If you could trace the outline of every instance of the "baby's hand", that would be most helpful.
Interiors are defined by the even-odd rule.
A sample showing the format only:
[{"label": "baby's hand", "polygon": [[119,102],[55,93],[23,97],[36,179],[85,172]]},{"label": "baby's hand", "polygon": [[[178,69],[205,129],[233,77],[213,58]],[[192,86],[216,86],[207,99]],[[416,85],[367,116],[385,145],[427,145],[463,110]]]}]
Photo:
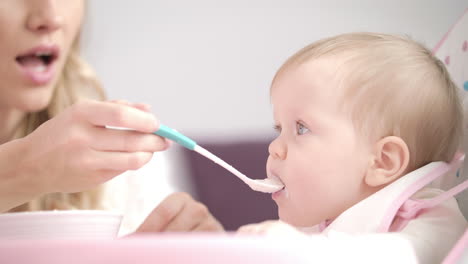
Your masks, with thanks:
[{"label": "baby's hand", "polygon": [[270,236],[305,236],[305,234],[301,232],[293,226],[279,220],[270,220],[255,224],[251,224],[240,227],[237,231],[238,234],[254,234]]}]

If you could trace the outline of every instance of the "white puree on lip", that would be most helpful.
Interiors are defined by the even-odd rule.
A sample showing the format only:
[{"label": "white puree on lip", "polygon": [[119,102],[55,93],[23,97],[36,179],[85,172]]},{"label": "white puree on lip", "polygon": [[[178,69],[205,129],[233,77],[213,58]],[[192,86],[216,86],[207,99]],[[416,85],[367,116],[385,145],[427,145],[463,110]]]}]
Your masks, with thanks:
[{"label": "white puree on lip", "polygon": [[268,193],[272,193],[281,190],[284,186],[279,180],[270,178],[264,179],[251,179],[246,176],[230,165],[216,156],[205,149],[197,145],[193,150],[197,152],[207,158],[229,171],[238,177],[252,189],[256,191]]},{"label": "white puree on lip", "polygon": [[273,193],[278,191],[282,189],[284,186],[279,180],[270,178],[265,178],[267,179],[259,179],[255,180],[255,183],[247,183],[252,189],[261,192],[269,193]]}]

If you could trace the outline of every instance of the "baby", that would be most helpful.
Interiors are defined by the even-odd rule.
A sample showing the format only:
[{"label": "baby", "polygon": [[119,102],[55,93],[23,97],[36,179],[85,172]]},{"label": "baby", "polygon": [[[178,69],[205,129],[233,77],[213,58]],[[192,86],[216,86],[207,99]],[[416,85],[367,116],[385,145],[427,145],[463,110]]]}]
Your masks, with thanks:
[{"label": "baby", "polygon": [[[279,221],[272,221],[240,227],[239,232],[271,234],[300,233],[320,233],[326,235],[333,231],[356,235],[394,231],[409,239],[421,263],[439,263],[468,226],[451,193],[446,200],[441,195],[442,191],[424,187],[432,181],[436,171],[438,176],[454,170],[462,162],[460,156],[456,154],[461,144],[463,112],[457,93],[457,87],[452,81],[444,65],[423,46],[409,39],[391,35],[367,33],[351,33],[325,39],[309,45],[290,57],[278,71],[272,82],[271,95],[276,129],[279,135],[270,145],[267,166],[268,177],[279,178],[285,185],[284,189],[271,195],[278,207]],[[431,201],[436,197],[440,198],[440,202],[429,205],[421,201]]]}]

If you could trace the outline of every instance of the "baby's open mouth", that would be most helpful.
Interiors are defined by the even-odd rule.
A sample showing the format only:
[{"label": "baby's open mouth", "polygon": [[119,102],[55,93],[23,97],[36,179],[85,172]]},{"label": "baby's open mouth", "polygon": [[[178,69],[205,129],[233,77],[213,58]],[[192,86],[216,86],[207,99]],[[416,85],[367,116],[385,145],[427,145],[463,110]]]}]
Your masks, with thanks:
[{"label": "baby's open mouth", "polygon": [[284,183],[279,176],[278,177],[275,173],[269,172],[268,174],[268,178],[274,181],[282,184],[283,186],[284,187],[277,191],[278,192],[279,192],[285,189],[285,185]]}]

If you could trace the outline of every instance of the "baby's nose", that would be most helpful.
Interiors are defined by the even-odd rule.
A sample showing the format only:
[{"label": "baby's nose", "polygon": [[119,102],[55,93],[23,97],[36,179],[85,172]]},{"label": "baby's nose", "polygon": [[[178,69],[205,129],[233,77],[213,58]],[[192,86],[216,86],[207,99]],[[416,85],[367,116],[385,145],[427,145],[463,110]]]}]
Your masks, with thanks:
[{"label": "baby's nose", "polygon": [[278,137],[270,143],[269,148],[269,155],[275,159],[279,159],[283,160],[286,159],[287,155],[287,146],[284,141],[279,138],[281,137]]}]

